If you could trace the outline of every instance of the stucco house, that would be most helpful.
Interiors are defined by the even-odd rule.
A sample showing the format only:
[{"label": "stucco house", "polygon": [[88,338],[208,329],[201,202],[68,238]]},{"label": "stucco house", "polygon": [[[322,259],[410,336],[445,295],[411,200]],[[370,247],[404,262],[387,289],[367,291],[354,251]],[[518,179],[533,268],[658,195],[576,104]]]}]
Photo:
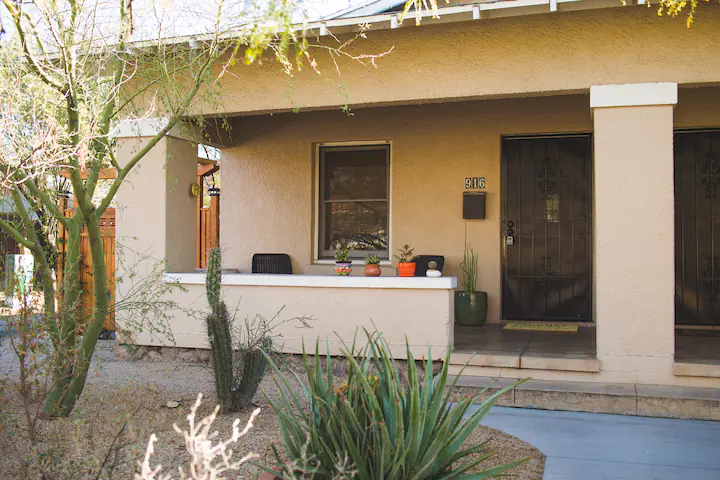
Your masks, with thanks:
[{"label": "stucco house", "polygon": [[[224,267],[238,272],[224,275],[224,296],[240,318],[253,315],[312,316],[310,330],[287,322],[278,328],[286,352],[299,352],[303,343],[328,338],[333,353],[361,327],[378,328],[402,358],[406,336],[415,354],[441,358],[449,347],[456,370],[475,352],[464,374],[477,376],[708,387],[720,387],[720,287],[720,133],[720,8],[705,4],[689,30],[682,19],[659,17],[644,5],[621,6],[620,0],[509,0],[441,5],[439,19],[398,23],[398,1],[379,0],[329,16],[314,24],[316,34],[350,35],[361,22],[372,25],[361,49],[391,52],[374,68],[350,62],[341,64],[341,81],[303,72],[294,79],[290,96],[286,77],[271,63],[245,68],[240,76],[226,76],[220,105],[203,107],[197,114],[227,116],[233,132],[212,144],[221,150],[220,242]],[[166,278],[186,287],[174,300],[198,310],[206,309],[203,272],[195,272],[195,202],[186,189],[197,177],[197,138],[179,127],[158,144],[136,169],[118,197],[117,238],[168,263]],[[453,300],[466,241],[479,252],[478,289],[489,293],[488,325],[481,330],[455,328]],[[445,256],[442,278],[397,278],[392,254],[408,243],[419,253]],[[560,333],[550,341],[533,341],[527,332],[508,333],[497,325],[515,321],[579,323],[578,333]],[[176,347],[208,347],[203,320],[178,311],[171,323]],[[285,253],[291,257],[293,275],[251,274],[251,260],[255,253]],[[357,276],[334,277],[331,250],[336,240],[350,238]],[[463,219],[465,192],[485,193],[485,219]],[[382,257],[383,277],[362,277],[362,256],[371,251]],[[118,131],[118,159],[126,158],[145,140]],[[161,345],[164,339],[145,332],[131,338],[140,345]],[[149,119],[140,126],[146,136],[156,133],[162,119]],[[337,108],[345,102],[352,106],[352,116]]]}]

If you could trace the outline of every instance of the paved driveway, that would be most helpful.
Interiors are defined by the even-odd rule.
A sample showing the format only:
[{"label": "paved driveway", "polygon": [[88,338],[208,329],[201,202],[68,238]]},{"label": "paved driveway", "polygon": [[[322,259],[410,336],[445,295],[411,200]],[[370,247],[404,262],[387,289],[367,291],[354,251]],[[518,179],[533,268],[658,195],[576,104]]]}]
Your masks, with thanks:
[{"label": "paved driveway", "polygon": [[720,480],[720,422],[649,418],[614,415],[548,411],[497,407],[484,419],[483,424],[518,437],[532,444],[547,456],[544,480]]}]

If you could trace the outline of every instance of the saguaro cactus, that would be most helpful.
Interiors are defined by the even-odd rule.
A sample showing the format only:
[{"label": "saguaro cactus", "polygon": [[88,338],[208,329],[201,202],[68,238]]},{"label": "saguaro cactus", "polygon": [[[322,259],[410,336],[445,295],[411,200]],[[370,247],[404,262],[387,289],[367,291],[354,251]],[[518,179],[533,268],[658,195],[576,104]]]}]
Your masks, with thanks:
[{"label": "saguaro cactus", "polygon": [[232,412],[249,406],[265,373],[267,360],[262,350],[269,352],[272,347],[272,340],[269,329],[260,329],[259,333],[247,326],[244,334],[247,338],[247,343],[238,346],[238,356],[233,355],[232,319],[225,304],[221,299],[221,256],[219,248],[210,250],[206,280],[206,291],[211,313],[207,318],[208,335],[211,348],[215,382],[219,402],[224,413]]},{"label": "saguaro cactus", "polygon": [[230,316],[226,304],[220,299],[220,290],[222,274],[221,269],[221,254],[219,248],[213,248],[210,252],[206,280],[206,293],[211,309],[211,313],[206,320],[211,350],[217,396],[222,409],[226,412],[233,410],[233,358]]}]

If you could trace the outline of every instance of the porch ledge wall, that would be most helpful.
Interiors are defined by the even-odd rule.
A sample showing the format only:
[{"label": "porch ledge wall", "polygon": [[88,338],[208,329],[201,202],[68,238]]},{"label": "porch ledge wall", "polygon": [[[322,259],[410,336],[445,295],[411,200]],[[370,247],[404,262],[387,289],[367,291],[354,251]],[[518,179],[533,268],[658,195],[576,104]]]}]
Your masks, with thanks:
[{"label": "porch ledge wall", "polygon": [[[356,334],[359,346],[365,338],[363,328],[382,333],[394,356],[399,359],[407,358],[405,343],[406,337],[414,357],[421,358],[427,355],[430,346],[433,359],[441,359],[452,345],[453,334],[455,278],[379,278],[296,275],[231,274],[223,276],[222,295],[238,326],[248,318],[252,321],[258,314],[267,320],[275,319],[275,347],[286,353],[301,353],[304,345],[307,350],[314,350],[316,341],[320,341],[320,350],[324,355],[327,341],[331,356],[340,354],[344,344],[351,345]],[[168,299],[177,303],[180,308],[172,312],[169,326],[173,334],[174,340],[145,332],[135,334],[133,342],[140,345],[160,345],[190,348],[208,348],[204,319],[210,309],[207,303],[203,274],[165,274],[166,281],[179,281],[184,288],[169,295]],[[309,328],[302,328],[299,317],[306,317]]]},{"label": "porch ledge wall", "polygon": [[[419,277],[371,277],[349,276],[315,275],[279,275],[257,274],[227,274],[222,277],[222,285],[255,286],[312,287],[337,288],[403,289],[455,289],[457,285],[457,277],[441,277],[437,278]],[[167,273],[164,278],[166,282],[177,282],[182,284],[193,285],[198,284],[205,285],[205,273]]]}]

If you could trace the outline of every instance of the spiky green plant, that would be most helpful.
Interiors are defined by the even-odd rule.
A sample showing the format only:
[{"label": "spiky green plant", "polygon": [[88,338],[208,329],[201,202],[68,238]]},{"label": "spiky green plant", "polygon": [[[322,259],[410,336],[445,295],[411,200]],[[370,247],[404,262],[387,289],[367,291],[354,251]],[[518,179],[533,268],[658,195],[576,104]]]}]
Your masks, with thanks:
[{"label": "spiky green plant", "polygon": [[476,291],[477,285],[477,268],[478,256],[476,252],[468,242],[465,246],[464,258],[461,264],[462,276],[462,281],[463,291],[466,293],[472,293]]},{"label": "spiky green plant", "polygon": [[[356,351],[355,343],[343,349],[343,355],[349,366],[348,381],[338,388],[329,360],[322,367],[318,344],[315,349],[314,362],[309,361],[308,355],[304,350],[305,379],[297,376],[305,395],[298,393],[275,365],[271,363],[280,395],[278,399],[267,398],[278,416],[283,444],[290,461],[282,464],[284,478],[299,478],[298,474],[311,472],[315,480],[338,479],[341,472],[351,470],[356,473],[351,477],[363,480],[447,479],[470,480],[495,477],[526,460],[521,460],[478,472],[467,473],[489,457],[483,443],[466,448],[462,446],[500,396],[512,386],[503,389],[481,402],[481,395],[464,399],[450,407],[450,395],[457,379],[448,385],[449,350],[439,374],[433,379],[431,360],[424,361],[425,383],[421,383],[412,353],[407,344],[407,381],[403,382],[388,346],[381,337],[366,331],[367,345]],[[433,358],[429,349],[427,359]]]},{"label": "spiky green plant", "polygon": [[221,254],[219,248],[213,248],[209,253],[206,281],[206,290],[207,298],[211,308],[211,313],[206,320],[208,335],[211,351],[216,391],[220,405],[224,412],[231,411],[233,407],[233,354],[231,330],[231,319],[226,304],[221,300],[220,291],[222,275],[221,268]]},{"label": "spiky green plant", "polygon": [[339,244],[335,251],[335,256],[336,262],[348,262],[349,260],[349,251],[346,245]]},{"label": "spiky green plant", "polygon": [[366,256],[364,260],[366,265],[376,265],[380,264],[381,260],[377,255],[372,254],[367,256]]}]

